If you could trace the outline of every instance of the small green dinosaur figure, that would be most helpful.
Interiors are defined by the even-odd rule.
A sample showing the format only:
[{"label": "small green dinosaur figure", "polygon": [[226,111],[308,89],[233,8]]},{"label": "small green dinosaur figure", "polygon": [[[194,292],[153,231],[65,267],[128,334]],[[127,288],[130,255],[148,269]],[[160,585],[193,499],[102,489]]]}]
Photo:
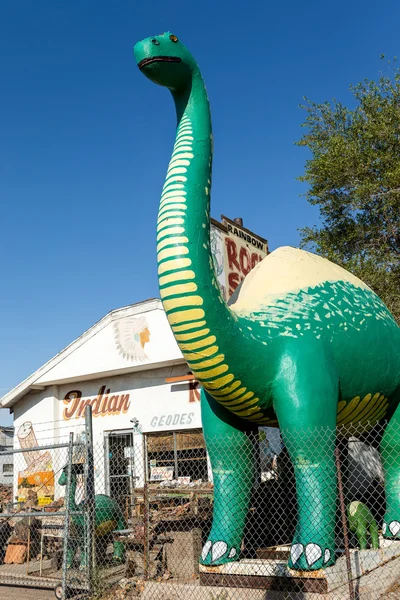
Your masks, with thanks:
[{"label": "small green dinosaur figure", "polygon": [[347,512],[350,531],[356,535],[361,550],[367,549],[367,537],[370,536],[371,546],[374,549],[379,549],[379,541],[378,526],[368,507],[364,504],[358,501],[352,501],[348,507]]},{"label": "small green dinosaur figure", "polygon": [[[83,570],[86,568],[87,557],[85,547],[85,514],[83,502],[77,504],[75,498],[77,483],[77,475],[84,474],[83,464],[73,464],[71,468],[71,481],[69,493],[69,507],[72,513],[71,520],[75,528],[77,536],[75,537],[71,536],[71,540],[68,545],[67,556],[67,568],[71,568],[78,548],[81,547],[81,552],[80,569]],[[96,541],[106,536],[115,530],[119,530],[126,529],[125,519],[117,502],[108,496],[98,493],[95,497],[95,529]],[[124,546],[121,542],[113,542],[114,549],[113,560],[118,562],[123,561],[125,553]],[[67,484],[67,466],[65,466],[58,481],[59,485],[64,486]]]},{"label": "small green dinosaur figure", "polygon": [[[400,330],[388,309],[369,287],[346,270],[319,256],[295,248],[279,247],[250,271],[234,298],[227,306],[216,279],[210,244],[210,206],[213,141],[209,103],[204,82],[195,59],[174,34],[169,32],[137,42],[134,51],[139,70],[150,80],[170,90],[175,103],[178,124],[176,138],[161,197],[157,227],[157,254],[160,294],[165,312],[177,342],[193,374],[201,384],[202,425],[213,472],[214,490],[213,524],[201,557],[203,565],[218,565],[238,560],[256,472],[256,459],[250,433],[255,433],[259,425],[279,426],[295,470],[297,497],[297,524],[288,565],[296,569],[315,570],[335,563],[335,516],[337,485],[334,453],[337,424],[346,435],[355,427],[359,430],[384,420],[389,420],[381,445],[381,454],[385,471],[386,511],[383,528],[384,537],[400,539],[400,499],[398,483],[400,474]],[[239,149],[243,161],[253,160],[254,149]],[[245,201],[250,203],[254,191],[250,185]],[[231,35],[220,43],[231,43]],[[231,172],[232,180],[241,173]]]}]

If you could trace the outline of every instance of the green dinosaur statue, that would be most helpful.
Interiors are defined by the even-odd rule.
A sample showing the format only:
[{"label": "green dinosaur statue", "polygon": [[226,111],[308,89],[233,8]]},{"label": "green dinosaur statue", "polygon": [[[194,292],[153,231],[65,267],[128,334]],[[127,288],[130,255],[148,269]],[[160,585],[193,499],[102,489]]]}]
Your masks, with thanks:
[{"label": "green dinosaur statue", "polygon": [[214,522],[200,559],[203,565],[218,565],[239,559],[242,538],[255,474],[251,436],[246,435],[261,425],[279,425],[295,470],[298,516],[289,565],[296,569],[315,570],[335,563],[334,537],[336,498],[336,476],[334,456],[336,423],[348,428],[354,423],[367,425],[385,419],[390,419],[381,447],[386,476],[387,506],[384,529],[386,537],[400,537],[400,497],[398,485],[400,471],[400,331],[388,309],[367,285],[342,268],[316,255],[289,247],[280,248],[271,253],[248,274],[232,305],[225,304],[215,275],[210,245],[210,197],[213,140],[208,96],[197,62],[176,36],[168,32],[139,42],[133,50],[139,69],[150,80],[169,89],[175,102],[178,123],[175,143],[162,192],[157,227],[157,252],[160,293],[166,314],[177,342],[191,370],[202,386],[201,403],[203,429],[213,471],[214,487]]},{"label": "green dinosaur statue", "polygon": [[[71,568],[73,564],[74,558],[79,546],[81,547],[80,569],[85,570],[87,562],[87,555],[85,545],[85,521],[86,515],[84,509],[84,502],[77,504],[75,499],[77,483],[77,476],[84,473],[83,464],[73,464],[71,468],[71,480],[69,492],[69,508],[72,513],[71,520],[75,528],[76,536],[71,536],[71,540],[68,545],[67,554],[67,568]],[[95,530],[96,542],[107,537],[112,531],[126,529],[126,523],[118,503],[107,495],[97,494],[95,497]],[[114,542],[113,547],[114,547],[113,560],[119,562],[124,560],[125,551],[123,543],[119,542]],[[64,486],[67,484],[67,466],[65,466],[58,481],[59,485]]]},{"label": "green dinosaur statue", "polygon": [[371,542],[371,547],[374,549],[379,549],[379,539],[378,526],[368,507],[364,504],[358,501],[352,501],[347,509],[349,528],[356,536],[361,550],[367,549],[367,537],[370,536]]}]

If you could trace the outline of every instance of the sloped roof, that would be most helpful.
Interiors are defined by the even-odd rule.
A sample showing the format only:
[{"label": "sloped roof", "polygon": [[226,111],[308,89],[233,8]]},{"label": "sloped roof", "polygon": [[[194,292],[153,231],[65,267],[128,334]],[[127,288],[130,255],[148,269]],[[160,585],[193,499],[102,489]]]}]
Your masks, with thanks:
[{"label": "sloped roof", "polygon": [[[39,390],[51,385],[86,379],[95,379],[104,375],[108,376],[183,362],[183,358],[170,330],[160,299],[150,299],[139,303],[111,311],[55,356],[0,399],[1,408],[10,408],[31,390]],[[147,352],[145,344],[138,354],[133,351],[129,338],[134,336],[136,322],[147,331],[146,343],[154,339],[152,352]],[[128,344],[128,348],[124,347],[124,339]],[[96,354],[96,346],[100,346],[99,350]]]}]

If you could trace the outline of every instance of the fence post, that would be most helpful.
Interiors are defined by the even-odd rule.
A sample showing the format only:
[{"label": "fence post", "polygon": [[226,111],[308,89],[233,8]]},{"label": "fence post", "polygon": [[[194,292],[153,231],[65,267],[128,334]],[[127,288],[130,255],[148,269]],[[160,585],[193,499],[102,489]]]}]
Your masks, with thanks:
[{"label": "fence post", "polygon": [[92,407],[88,404],[85,408],[86,458],[85,496],[86,516],[85,525],[87,573],[89,592],[93,592],[93,574],[95,566],[95,538],[94,534],[95,528],[95,495],[94,472],[93,441],[92,414]]},{"label": "fence post", "polygon": [[350,556],[349,545],[349,541],[346,512],[344,498],[342,478],[340,452],[339,445],[336,443],[335,451],[335,455],[338,483],[338,488],[340,507],[341,516],[343,531],[344,542],[346,561],[349,591],[349,596],[350,600],[355,600]]},{"label": "fence post", "polygon": [[67,464],[67,479],[66,483],[64,505],[65,505],[64,528],[63,553],[62,576],[62,597],[63,599],[67,598],[67,559],[69,536],[70,514],[70,503],[69,498],[70,494],[71,480],[72,466],[73,452],[74,436],[73,432],[70,432],[69,437],[68,455]]},{"label": "fence post", "polygon": [[149,520],[150,516],[149,511],[149,502],[148,479],[148,472],[146,439],[146,435],[144,433],[142,442],[143,446],[143,463],[144,471],[143,475],[144,479],[144,488],[143,499],[144,505],[143,509],[144,527],[144,580],[148,580],[149,568]]}]

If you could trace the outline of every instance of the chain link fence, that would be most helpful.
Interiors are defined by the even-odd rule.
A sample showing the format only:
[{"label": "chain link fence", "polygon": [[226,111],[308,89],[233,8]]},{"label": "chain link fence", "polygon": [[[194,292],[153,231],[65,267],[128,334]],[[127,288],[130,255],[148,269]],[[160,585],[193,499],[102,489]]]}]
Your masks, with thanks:
[{"label": "chain link fence", "polygon": [[[87,408],[85,428],[69,433],[66,427],[53,444],[37,444],[32,438],[32,427],[18,433],[20,449],[14,451],[14,484],[0,514],[0,582],[54,587],[58,598],[80,596],[107,599],[142,598],[146,600],[270,600],[373,600],[381,598],[400,598],[400,591],[396,586],[400,578],[400,450],[396,430],[393,435],[382,425],[368,429],[304,431],[282,435],[278,429],[262,428],[257,432],[232,434],[229,438],[207,437],[207,450],[201,430],[141,434],[138,430],[105,434],[102,440],[92,440],[90,407]],[[307,451],[291,461],[300,438]]]}]

